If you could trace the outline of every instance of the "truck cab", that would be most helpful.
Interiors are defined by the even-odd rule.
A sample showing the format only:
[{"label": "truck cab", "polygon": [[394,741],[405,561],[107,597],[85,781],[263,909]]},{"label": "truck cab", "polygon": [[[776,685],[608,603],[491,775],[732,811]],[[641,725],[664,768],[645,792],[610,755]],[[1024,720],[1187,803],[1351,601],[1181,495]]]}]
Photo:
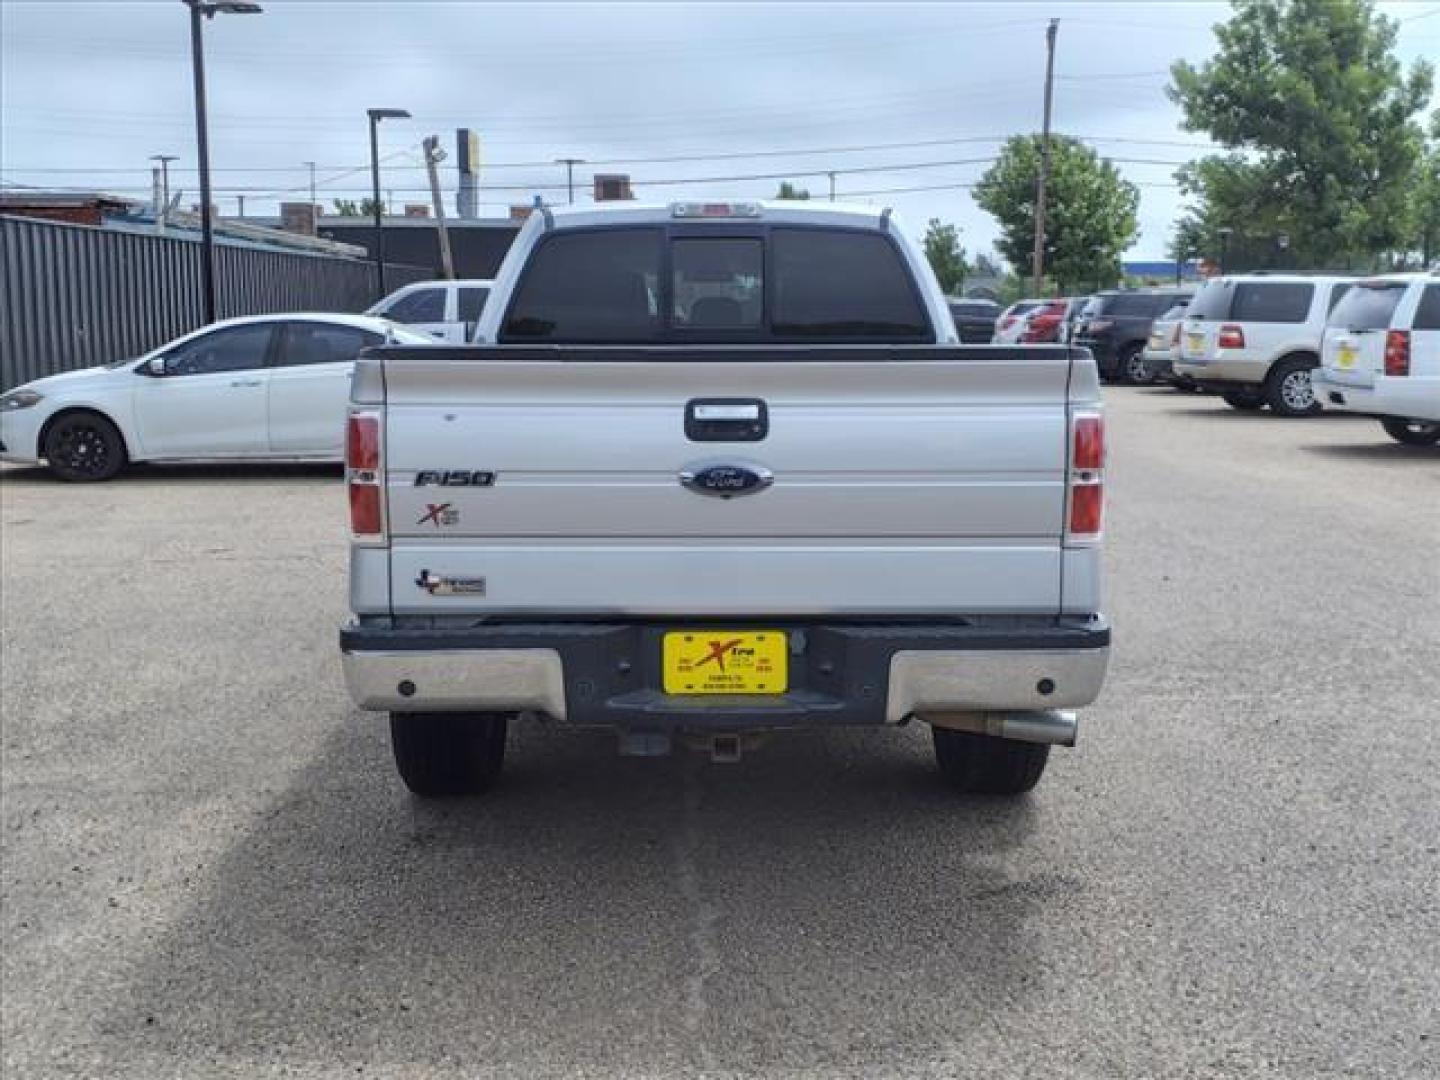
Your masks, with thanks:
[{"label": "truck cab", "polygon": [[1076,708],[1093,702],[1104,680],[1110,631],[1099,597],[1105,445],[1097,376],[1088,352],[1064,346],[962,347],[925,257],[888,211],[781,203],[706,202],[536,211],[526,223],[499,272],[471,347],[372,350],[363,357],[352,388],[347,471],[352,516],[351,621],[340,633],[347,684],[362,709],[388,712],[400,775],[420,795],[478,793],[498,777],[508,725],[521,720],[615,729],[623,752],[659,754],[681,739],[727,761],[777,728],[930,723],[941,773],[961,789],[1017,793],[1037,782],[1052,743],[1073,744]]}]

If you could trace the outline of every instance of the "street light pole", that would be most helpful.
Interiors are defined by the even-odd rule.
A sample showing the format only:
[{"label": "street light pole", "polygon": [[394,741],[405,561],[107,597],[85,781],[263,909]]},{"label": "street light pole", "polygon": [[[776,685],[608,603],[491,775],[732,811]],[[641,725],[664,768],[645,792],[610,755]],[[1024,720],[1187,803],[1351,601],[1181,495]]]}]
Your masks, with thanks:
[{"label": "street light pole", "polygon": [[574,203],[574,194],[573,171],[575,165],[586,163],[585,159],[573,158],[562,158],[555,159],[555,163],[566,165],[567,171],[567,201],[570,205]]},{"label": "street light pole", "polygon": [[385,282],[383,212],[381,200],[378,143],[378,125],[381,120],[410,118],[410,113],[404,109],[386,108],[373,108],[368,110],[372,177],[372,209],[374,226],[377,300],[386,296]]},{"label": "street light pole", "polygon": [[162,193],[163,205],[168,207],[170,196],[170,191],[168,179],[168,163],[179,159],[174,155],[158,154],[150,156],[150,160],[159,162],[162,173]]},{"label": "street light pole", "polygon": [[216,320],[216,300],[213,228],[209,166],[206,100],[203,51],[202,18],[212,18],[217,14],[255,14],[263,11],[259,4],[232,0],[182,0],[190,10],[192,57],[196,119],[199,178],[201,202],[202,252],[201,262],[202,284],[202,310],[206,324]]},{"label": "street light pole", "polygon": [[1222,227],[1217,230],[1220,240],[1220,247],[1219,266],[1220,274],[1223,275],[1226,271],[1229,238],[1233,231],[1232,227]]}]

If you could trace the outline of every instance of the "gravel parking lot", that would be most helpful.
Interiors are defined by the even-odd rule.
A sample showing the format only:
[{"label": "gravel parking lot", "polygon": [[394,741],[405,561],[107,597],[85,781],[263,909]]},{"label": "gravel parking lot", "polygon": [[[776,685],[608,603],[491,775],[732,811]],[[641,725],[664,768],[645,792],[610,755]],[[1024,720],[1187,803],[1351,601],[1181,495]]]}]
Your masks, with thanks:
[{"label": "gravel parking lot", "polygon": [[1107,692],[1031,798],[1009,803],[955,797],[937,783],[926,729],[787,736],[731,767],[683,754],[662,761],[619,759],[609,738],[521,729],[503,786],[487,801],[434,807],[413,802],[393,774],[383,720],[352,709],[339,677],[335,628],[344,616],[345,512],[335,469],[149,468],[105,486],[63,486],[32,470],[3,471],[3,1057],[5,1077],[412,1076],[737,1076],[1416,1077],[1440,1075],[1440,453],[1394,446],[1373,422],[1332,416],[1288,423],[1164,390],[1111,390],[1110,595],[1118,642]]}]

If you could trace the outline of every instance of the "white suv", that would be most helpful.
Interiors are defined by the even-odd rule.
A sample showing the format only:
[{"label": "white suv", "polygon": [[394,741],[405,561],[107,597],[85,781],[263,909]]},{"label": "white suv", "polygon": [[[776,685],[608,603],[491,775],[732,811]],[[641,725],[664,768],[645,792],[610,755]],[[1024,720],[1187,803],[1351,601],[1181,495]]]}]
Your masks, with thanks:
[{"label": "white suv", "polygon": [[1409,445],[1433,445],[1440,441],[1440,272],[1389,275],[1359,282],[1333,311],[1324,338],[1322,365],[1312,376],[1316,395],[1325,407],[1378,417],[1390,437]]},{"label": "white suv", "polygon": [[1277,416],[1308,416],[1321,410],[1311,387],[1311,370],[1318,366],[1327,316],[1354,281],[1343,277],[1254,274],[1216,278],[1205,285],[1190,304],[1181,329],[1175,374],[1221,394],[1226,402],[1237,409],[1256,410],[1268,405]]}]

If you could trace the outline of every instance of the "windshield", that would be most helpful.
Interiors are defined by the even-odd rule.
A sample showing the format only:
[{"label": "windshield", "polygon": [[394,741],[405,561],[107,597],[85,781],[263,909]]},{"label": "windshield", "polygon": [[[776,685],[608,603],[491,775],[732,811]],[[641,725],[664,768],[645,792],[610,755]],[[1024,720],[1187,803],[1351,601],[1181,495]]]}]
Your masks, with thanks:
[{"label": "windshield", "polygon": [[1348,291],[1331,313],[1328,322],[1329,326],[1357,330],[1374,330],[1388,328],[1395,310],[1407,287],[1403,282],[1360,283]]}]

